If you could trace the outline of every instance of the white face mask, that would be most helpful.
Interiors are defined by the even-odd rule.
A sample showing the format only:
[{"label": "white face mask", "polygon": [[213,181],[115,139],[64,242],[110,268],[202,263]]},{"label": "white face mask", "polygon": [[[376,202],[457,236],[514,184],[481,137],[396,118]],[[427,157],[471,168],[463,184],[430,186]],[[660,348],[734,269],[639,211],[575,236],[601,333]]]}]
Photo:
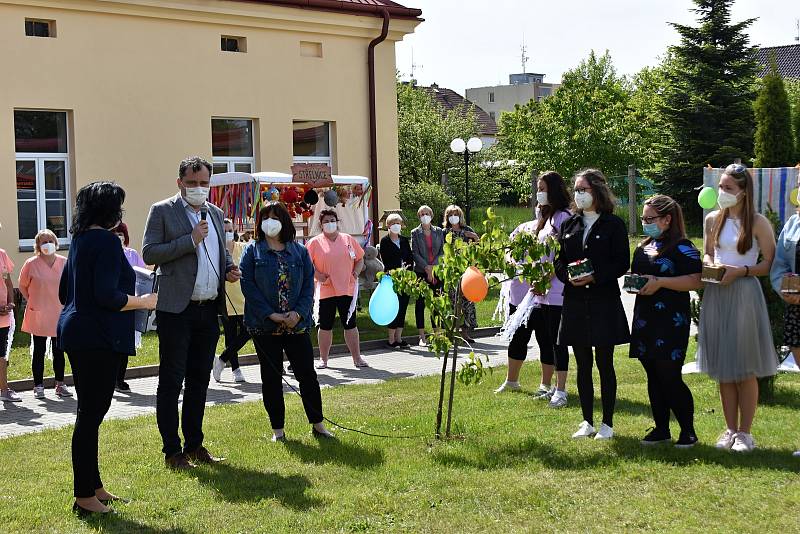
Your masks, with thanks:
[{"label": "white face mask", "polygon": [[49,243],[45,243],[41,244],[40,249],[43,254],[49,256],[55,254],[56,250],[56,246],[54,243],[48,242]]},{"label": "white face mask", "polygon": [[458,224],[460,220],[460,217],[457,215],[452,215],[448,217],[448,222],[452,225]]},{"label": "white face mask", "polygon": [[338,225],[337,221],[333,221],[331,222],[327,222],[322,225],[323,231],[325,233],[331,234],[336,232],[338,227]]},{"label": "white face mask", "polygon": [[395,234],[400,234],[402,228],[401,224],[392,224],[389,228],[390,232],[394,233]]},{"label": "white face mask", "polygon": [[275,237],[281,232],[282,226],[281,220],[271,219],[272,218],[262,221],[261,228],[264,233],[269,237]]},{"label": "white face mask", "polygon": [[575,203],[578,208],[584,210],[590,209],[593,203],[593,199],[592,195],[588,192],[575,192],[574,197]]},{"label": "white face mask", "polygon": [[186,187],[184,199],[185,197],[186,202],[193,206],[200,206],[207,201],[210,188],[204,187]]},{"label": "white face mask", "polygon": [[225,238],[226,242],[230,242],[234,241],[234,232],[225,232]]},{"label": "white face mask", "polygon": [[424,215],[420,216],[420,222],[424,225],[428,225],[431,223],[432,217],[429,215]]},{"label": "white face mask", "polygon": [[723,209],[730,208],[738,204],[739,200],[739,196],[727,192],[723,190],[719,190],[718,195],[718,205]]},{"label": "white face mask", "polygon": [[548,194],[547,192],[539,191],[541,192],[537,192],[536,196],[537,202],[540,205],[548,205]]}]

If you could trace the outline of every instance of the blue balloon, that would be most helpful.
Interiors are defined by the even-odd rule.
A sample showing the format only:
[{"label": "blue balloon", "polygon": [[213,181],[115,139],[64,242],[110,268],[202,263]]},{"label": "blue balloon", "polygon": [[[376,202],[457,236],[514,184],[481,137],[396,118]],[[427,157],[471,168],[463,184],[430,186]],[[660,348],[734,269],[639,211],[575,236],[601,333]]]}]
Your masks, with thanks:
[{"label": "blue balloon", "polygon": [[381,279],[379,284],[371,296],[369,304],[369,311],[371,319],[378,325],[385,326],[392,322],[398,314],[399,308],[399,299],[393,288],[393,279],[388,275],[384,275]]}]

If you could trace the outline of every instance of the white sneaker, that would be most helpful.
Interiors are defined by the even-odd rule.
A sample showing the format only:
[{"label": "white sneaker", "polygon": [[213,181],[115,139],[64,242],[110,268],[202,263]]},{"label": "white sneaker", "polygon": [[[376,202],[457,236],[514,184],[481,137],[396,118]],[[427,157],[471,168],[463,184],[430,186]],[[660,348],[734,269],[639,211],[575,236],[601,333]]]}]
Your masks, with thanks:
[{"label": "white sneaker", "polygon": [[549,407],[554,409],[561,408],[566,406],[568,397],[565,391],[556,390],[548,404]]},{"label": "white sneaker", "polygon": [[495,391],[495,393],[502,393],[508,391],[519,391],[521,388],[519,382],[514,382],[504,381]]},{"label": "white sneaker", "polygon": [[221,374],[225,367],[226,367],[226,363],[222,361],[219,357],[215,355],[212,370],[212,376],[216,382],[221,382]]},{"label": "white sneaker", "polygon": [[62,398],[66,398],[74,396],[65,383],[56,384],[55,391],[56,396]]},{"label": "white sneaker", "polygon": [[594,427],[586,421],[583,421],[580,425],[578,431],[573,434],[572,438],[576,439],[589,438],[596,432]]},{"label": "white sneaker", "polygon": [[16,392],[9,388],[1,392],[0,393],[0,401],[13,402],[21,402],[22,399]]},{"label": "white sneaker", "polygon": [[751,433],[739,432],[735,434],[734,442],[730,450],[737,452],[751,452],[756,448],[754,440]]},{"label": "white sneaker", "polygon": [[555,386],[551,387],[543,384],[542,383],[534,394],[534,398],[538,400],[550,400],[553,395],[555,391]]},{"label": "white sneaker", "polygon": [[246,381],[240,368],[235,369],[237,370],[233,370],[233,377],[235,382],[238,383],[245,383]]},{"label": "white sneaker", "polygon": [[795,451],[792,456],[795,457],[796,457],[800,458],[800,450],[796,451]]},{"label": "white sneaker", "polygon": [[598,431],[594,437],[595,440],[605,440],[613,438],[614,434],[613,428],[603,423]]},{"label": "white sneaker", "polygon": [[34,398],[39,399],[44,399],[45,397],[45,393],[44,386],[34,386],[33,393],[34,391]]},{"label": "white sneaker", "polygon": [[726,429],[719,437],[715,447],[719,449],[729,449],[733,446],[736,434],[736,432],[730,429]]}]

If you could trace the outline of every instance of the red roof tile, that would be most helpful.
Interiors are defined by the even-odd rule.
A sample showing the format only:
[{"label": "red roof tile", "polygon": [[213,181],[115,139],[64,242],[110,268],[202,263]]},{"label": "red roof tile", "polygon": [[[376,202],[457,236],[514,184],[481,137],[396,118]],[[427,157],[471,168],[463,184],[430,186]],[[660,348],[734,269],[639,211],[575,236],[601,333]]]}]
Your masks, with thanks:
[{"label": "red roof tile", "polygon": [[495,120],[484,110],[477,105],[450,89],[440,87],[435,85],[428,87],[416,86],[417,89],[424,91],[441,107],[445,110],[459,109],[463,115],[466,115],[470,107],[474,108],[475,117],[478,124],[480,134],[488,136],[496,136],[498,132],[498,128]]},{"label": "red roof tile", "polygon": [[421,9],[408,8],[390,0],[238,0],[260,3],[307,9],[321,10],[373,16],[381,16],[385,8],[391,17],[416,19],[420,17],[422,13]]}]

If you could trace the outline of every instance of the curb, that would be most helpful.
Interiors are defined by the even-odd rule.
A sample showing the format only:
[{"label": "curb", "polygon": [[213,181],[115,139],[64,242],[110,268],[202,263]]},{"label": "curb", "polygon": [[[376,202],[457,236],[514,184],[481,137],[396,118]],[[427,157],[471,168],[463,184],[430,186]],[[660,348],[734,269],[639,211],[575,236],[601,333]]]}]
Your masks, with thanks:
[{"label": "curb", "polygon": [[[131,367],[127,369],[125,379],[131,379],[158,376],[159,365],[147,365],[145,366]],[[34,386],[33,378],[9,381],[9,387],[15,391],[25,391],[32,390]],[[385,339],[367,341],[361,342],[361,349],[363,353],[387,348]],[[475,328],[472,335],[476,338],[490,337],[499,333],[500,327]],[[342,343],[331,347],[329,358],[342,357],[349,354],[348,347]],[[239,361],[241,366],[258,364],[259,362],[256,354],[239,355]],[[46,377],[43,385],[47,388],[54,388],[54,377]],[[65,375],[64,383],[71,386],[75,384],[72,375]],[[410,343],[417,340],[419,336],[404,336],[404,340]],[[319,357],[318,348],[314,347],[314,359]]]}]

